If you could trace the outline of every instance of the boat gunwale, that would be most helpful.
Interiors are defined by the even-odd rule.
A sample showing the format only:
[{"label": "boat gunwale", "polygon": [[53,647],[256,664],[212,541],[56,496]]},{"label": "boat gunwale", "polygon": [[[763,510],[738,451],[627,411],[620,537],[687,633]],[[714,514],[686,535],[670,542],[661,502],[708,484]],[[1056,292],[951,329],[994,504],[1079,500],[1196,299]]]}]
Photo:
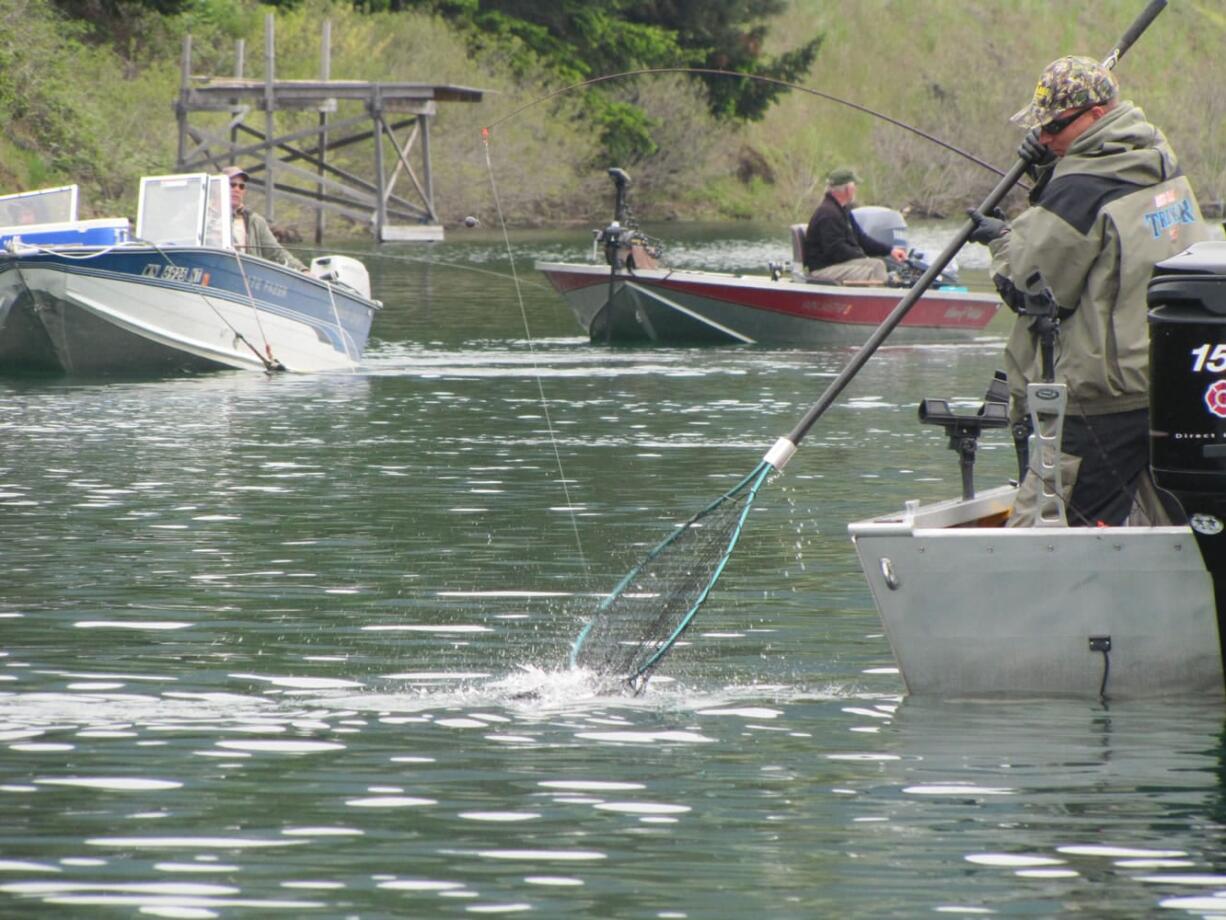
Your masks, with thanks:
[{"label": "boat gunwale", "polygon": [[[365,296],[344,284],[333,283],[252,253],[239,253],[235,250],[204,246],[162,245],[139,241],[128,241],[123,243],[104,245],[90,244],[24,245],[18,250],[0,250],[0,267],[6,261],[17,263],[26,260],[44,262],[49,258],[54,259],[56,265],[69,266],[80,262],[83,268],[90,259],[113,252],[128,255],[146,251],[162,254],[165,259],[167,253],[199,253],[229,257],[241,257],[242,262],[252,262],[260,268],[269,268],[300,281],[304,281],[350,299],[375,311],[383,310],[383,301]],[[142,276],[143,284],[162,280],[167,287],[183,287],[186,283]],[[94,273],[123,276],[131,274],[110,269],[96,269]],[[212,289],[209,296],[216,296],[222,289]],[[250,302],[251,296],[239,297],[242,302]]]},{"label": "boat gunwale", "polygon": [[[767,275],[726,273],[689,269],[669,269],[655,268],[616,273],[615,280],[658,282],[675,281],[705,284],[723,283],[733,287],[778,291],[784,286],[789,286],[797,293],[808,291],[829,296],[834,295],[858,298],[879,298],[885,295],[899,300],[910,289],[902,287],[837,285],[812,282],[800,282],[787,275],[774,280]],[[595,264],[536,261],[534,269],[543,273],[569,273],[593,277],[593,283],[609,283],[609,267]],[[928,299],[946,298],[999,308],[1000,297],[994,293],[936,288],[925,292],[923,296]]]}]

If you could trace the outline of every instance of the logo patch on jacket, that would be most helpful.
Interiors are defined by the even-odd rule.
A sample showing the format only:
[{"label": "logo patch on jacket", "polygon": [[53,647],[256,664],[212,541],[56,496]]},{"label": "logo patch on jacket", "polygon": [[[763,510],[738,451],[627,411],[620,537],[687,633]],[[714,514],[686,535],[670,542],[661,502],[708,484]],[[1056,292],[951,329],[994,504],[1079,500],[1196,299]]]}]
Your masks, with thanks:
[{"label": "logo patch on jacket", "polygon": [[1191,198],[1186,196],[1176,201],[1170,201],[1172,194],[1168,192],[1156,197],[1155,201],[1156,209],[1144,213],[1143,218],[1155,239],[1161,236],[1163,232],[1170,230],[1172,237],[1176,236],[1178,225],[1185,224],[1195,224],[1197,220]]}]

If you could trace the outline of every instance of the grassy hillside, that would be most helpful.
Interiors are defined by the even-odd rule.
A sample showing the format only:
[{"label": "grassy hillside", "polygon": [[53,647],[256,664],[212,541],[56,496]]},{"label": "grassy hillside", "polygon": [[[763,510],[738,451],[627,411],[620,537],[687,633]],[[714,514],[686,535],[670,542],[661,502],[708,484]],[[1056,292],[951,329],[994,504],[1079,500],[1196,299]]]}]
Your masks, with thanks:
[{"label": "grassy hillside", "polygon": [[[83,210],[89,215],[133,213],[139,177],[173,170],[178,134],[173,105],[179,91],[182,36],[191,33],[194,76],[233,74],[238,37],[246,40],[246,76],[263,77],[264,7],[244,0],[233,0],[224,16],[141,17],[125,25],[126,40],[117,44],[114,33],[63,19],[46,0],[6,0],[0,9],[0,116],[8,127],[0,141],[0,193],[76,180],[82,185]],[[551,87],[514,84],[494,62],[470,62],[462,43],[437,19],[402,14],[358,15],[347,4],[308,0],[292,12],[276,15],[277,75],[279,79],[314,78],[319,76],[322,20],[332,21],[331,73],[337,79],[453,83],[489,90],[482,105],[442,104],[431,134],[437,199],[445,205],[444,221],[456,222],[467,213],[489,211],[491,188],[480,129]],[[567,201],[585,195],[578,185],[586,178],[570,166],[594,156],[590,135],[576,127],[574,102],[566,98],[510,120],[494,134],[491,150],[504,208],[531,221],[561,213]],[[332,156],[336,164],[367,176],[373,171],[373,156],[368,146]],[[314,112],[277,114],[279,132],[316,124]],[[222,131],[226,116],[218,115],[211,126]],[[263,127],[263,113],[253,114],[251,123]]]},{"label": "grassy hillside", "polygon": [[[1002,168],[1011,165],[1021,132],[1006,119],[1028,101],[1040,71],[1051,60],[1066,53],[1104,57],[1143,7],[1142,0],[1015,0],[986,3],[974,0],[798,0],[773,29],[779,42],[817,28],[827,37],[808,84],[899,119]],[[807,96],[793,94],[764,122],[748,130],[749,142],[779,165],[775,205],[797,209],[815,193],[818,178],[832,163],[851,162],[868,174],[867,196],[935,212],[957,213],[989,192],[997,177],[965,159],[880,120]],[[1138,103],[1171,140],[1203,203],[1226,200],[1226,90],[1217,61],[1226,39],[1226,9],[1216,0],[1173,0],[1117,68],[1123,96]]]},{"label": "grassy hillside", "polygon": [[[615,82],[615,92],[643,106],[656,120],[660,154],[640,164],[606,164],[581,116],[577,92],[536,101],[561,87],[516,83],[495,54],[473,60],[445,22],[414,14],[358,15],[345,2],[305,0],[294,12],[278,12],[276,30],[279,77],[317,77],[321,20],[332,21],[332,76],[347,79],[456,83],[488,90],[480,105],[442,104],[432,132],[436,194],[445,224],[472,213],[493,217],[492,170],[504,213],[512,225],[604,218],[611,198],[603,166],[623,165],[635,176],[635,207],[641,217],[804,219],[820,193],[821,177],[835,164],[852,163],[865,174],[863,199],[951,215],[981,199],[997,177],[965,159],[886,122],[809,94],[791,93],[759,122],[739,127],[714,122],[691,83],[675,74]],[[172,106],[178,91],[181,39],[191,33],[196,75],[233,73],[235,39],[246,39],[247,76],[262,77],[264,8],[251,0],[212,0],[179,17],[135,16],[94,25],[64,18],[47,0],[4,0],[0,13],[0,193],[78,180],[87,215],[133,213],[139,176],[173,170],[177,130]],[[1010,165],[1020,134],[1006,119],[1027,100],[1040,69],[1065,52],[1103,56],[1142,6],[1141,0],[797,0],[771,27],[772,52],[795,47],[819,32],[826,38],[806,86],[879,110],[1003,168]],[[1171,139],[1204,203],[1226,199],[1226,88],[1216,62],[1226,38],[1226,12],[1216,0],[1176,0],[1118,68],[1125,96],[1139,103]],[[345,153],[336,162],[369,175],[369,149]],[[278,119],[281,127],[313,125],[313,112]],[[280,221],[308,225],[307,215],[278,207]],[[481,127],[496,124],[488,151],[481,142]],[[365,229],[332,219],[334,234]]]}]

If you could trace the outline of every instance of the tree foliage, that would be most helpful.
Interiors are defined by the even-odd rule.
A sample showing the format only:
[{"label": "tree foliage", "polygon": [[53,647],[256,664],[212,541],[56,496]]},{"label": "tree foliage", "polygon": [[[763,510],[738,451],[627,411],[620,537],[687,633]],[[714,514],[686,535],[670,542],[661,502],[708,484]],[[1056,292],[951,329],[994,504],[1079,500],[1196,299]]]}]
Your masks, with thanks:
[{"label": "tree foliage", "polygon": [[[626,71],[667,68],[689,68],[757,74],[778,83],[704,72],[692,74],[704,84],[708,108],[718,119],[759,120],[788,83],[803,77],[813,62],[821,42],[820,35],[792,51],[773,57],[763,52],[768,19],[785,10],[785,0],[554,0],[546,3],[535,0],[354,0],[356,7],[370,11],[430,10],[464,31],[473,50],[500,53],[520,75],[545,70],[570,83],[579,83]],[[606,148],[620,149],[621,159],[652,153],[649,118],[632,104],[615,102],[603,88],[588,94],[592,118],[603,129]]]},{"label": "tree foliage", "polygon": [[17,171],[14,167],[24,166],[27,172],[39,177],[51,174],[82,174],[89,176],[98,158],[98,139],[102,129],[91,110],[81,111],[75,73],[78,64],[89,55],[89,49],[80,40],[86,30],[36,3],[15,0],[11,3],[0,3],[0,123],[6,125],[2,148],[7,162],[0,163],[0,177]]}]

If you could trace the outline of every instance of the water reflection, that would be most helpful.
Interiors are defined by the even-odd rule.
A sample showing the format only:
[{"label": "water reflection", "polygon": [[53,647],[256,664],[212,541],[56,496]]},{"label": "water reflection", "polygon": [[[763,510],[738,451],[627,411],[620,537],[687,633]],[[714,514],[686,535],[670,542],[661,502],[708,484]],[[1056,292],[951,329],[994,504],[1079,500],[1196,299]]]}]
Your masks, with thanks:
[{"label": "water reflection", "polygon": [[[481,905],[525,904],[547,914],[579,907],[531,894],[536,888],[587,889],[599,913],[636,905],[719,915],[721,909],[763,903],[751,883],[759,873],[724,864],[717,877],[731,888],[718,898],[699,887],[673,898],[652,883],[628,902],[607,887],[642,873],[641,846],[699,882],[711,872],[709,822],[718,821],[721,851],[772,854],[768,904],[794,903],[798,914],[860,901],[859,878],[890,881],[870,898],[879,915],[906,909],[1005,909],[1034,880],[1028,903],[1041,913],[1100,904],[1101,892],[1084,888],[1084,879],[1108,883],[1118,903],[1188,905],[1186,889],[1212,885],[1222,757],[1222,714],[1213,707],[1132,706],[1108,712],[1081,704],[931,704],[848,689],[815,692],[791,685],[712,687],[664,680],[643,698],[595,694],[573,672],[527,672],[490,679],[434,673],[403,689],[338,679],[331,685],[266,675],[230,675],[260,685],[246,693],[194,693],[177,690],[36,692],[0,696],[0,727],[7,751],[1,788],[19,841],[0,866],[0,893],[57,905],[166,908],[371,909],[391,892],[414,899],[402,909],[441,910],[429,900],[454,891]],[[34,830],[61,811],[72,818],[77,844],[63,851]],[[844,868],[818,886],[802,880],[828,870],[831,862]],[[226,877],[221,886],[189,881],[202,873]],[[155,675],[111,675],[108,679],[148,683]],[[90,765],[84,773],[63,759],[67,750]]]},{"label": "water reflection", "polygon": [[[766,485],[716,592],[642,697],[627,696],[565,667],[570,643],[599,597],[676,524],[745,474],[845,364],[848,348],[605,350],[585,345],[552,292],[527,297],[528,335],[515,297],[488,277],[444,267],[446,259],[507,273],[494,243],[432,248],[439,265],[395,262],[375,284],[390,291],[367,368],[359,375],[267,378],[236,373],[153,381],[0,383],[0,636],[0,806],[5,816],[0,913],[13,914],[432,916],[509,912],[551,916],[911,916],[932,912],[1151,914],[1159,906],[1202,914],[1220,911],[1216,861],[1222,821],[1222,712],[1186,702],[1104,708],[1076,703],[945,705],[900,699],[902,687],[846,537],[846,521],[959,489],[960,473],[942,432],[914,422],[919,394],[978,404],[1002,342],[883,349],[810,435],[784,475]],[[1004,437],[981,445],[979,482],[1001,481],[1014,469]],[[518,240],[526,258],[571,242]]]}]

